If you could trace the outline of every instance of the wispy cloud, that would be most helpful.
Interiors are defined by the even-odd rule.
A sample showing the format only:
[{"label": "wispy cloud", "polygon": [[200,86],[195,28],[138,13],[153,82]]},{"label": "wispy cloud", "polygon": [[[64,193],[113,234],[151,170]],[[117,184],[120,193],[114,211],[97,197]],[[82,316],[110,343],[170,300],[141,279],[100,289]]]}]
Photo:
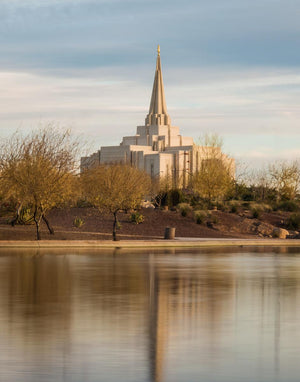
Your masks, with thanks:
[{"label": "wispy cloud", "polygon": [[[77,131],[83,131],[89,135],[97,136],[96,144],[118,144],[123,135],[134,134],[136,125],[143,124],[150,100],[154,67],[148,73],[128,70],[122,71],[118,68],[103,68],[89,72],[83,71],[68,77],[14,72],[0,72],[0,80],[4,91],[0,95],[1,108],[0,113],[1,129],[12,130],[20,125],[33,126],[37,121],[50,119],[73,125]],[[225,136],[230,136],[230,140],[245,139],[248,146],[257,144],[263,135],[268,136],[268,144],[271,145],[275,136],[300,136],[299,131],[300,110],[298,106],[300,102],[300,93],[290,89],[293,77],[296,84],[300,84],[299,72],[280,70],[269,75],[262,69],[255,74],[246,70],[225,71],[221,68],[217,70],[207,70],[185,73],[184,69],[166,73],[165,80],[168,109],[174,124],[180,126],[182,134],[197,138],[202,132],[213,131]],[[182,81],[176,86],[175,78],[185,78],[186,84]],[[218,79],[214,79],[213,72],[218,72]],[[245,138],[252,134],[253,139]],[[233,143],[232,148],[238,151]],[[189,85],[194,77],[193,85]]]},{"label": "wispy cloud", "polygon": [[63,1],[45,0],[41,1],[31,0],[19,1],[0,1],[0,41],[2,53],[0,63],[1,68],[29,69],[84,68],[112,65],[134,65],[137,61],[141,64],[148,63],[152,53],[150,49],[159,42],[163,45],[166,53],[166,62],[174,67],[222,64],[252,66],[258,65],[297,66],[300,60],[298,45],[300,30],[299,21],[299,8],[296,1],[287,2],[268,0],[236,1],[215,0],[208,2],[204,0],[189,0],[184,2],[176,0],[155,1],[119,0],[110,1],[74,0]]},{"label": "wispy cloud", "polygon": [[214,131],[224,136],[230,152],[239,156],[264,157],[275,154],[297,156],[300,114],[300,52],[298,48],[300,36],[299,9],[298,1],[251,0],[190,0],[183,2],[179,0],[64,0],[0,0],[0,81],[2,90],[0,96],[0,136],[6,135],[20,126],[29,129],[41,121],[51,120],[74,126],[75,131],[93,137],[95,148],[103,144],[118,144],[123,135],[135,134],[135,125],[143,124],[150,98],[155,61],[155,48],[158,42],[162,45],[162,58],[168,108],[174,124],[180,126],[182,134],[196,138],[204,131]]}]

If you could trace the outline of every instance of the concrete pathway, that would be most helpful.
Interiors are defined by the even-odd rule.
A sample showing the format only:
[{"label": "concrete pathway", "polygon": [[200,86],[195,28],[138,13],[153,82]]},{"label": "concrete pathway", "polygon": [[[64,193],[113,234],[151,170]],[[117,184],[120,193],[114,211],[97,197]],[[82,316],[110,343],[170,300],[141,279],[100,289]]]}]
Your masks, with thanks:
[{"label": "concrete pathway", "polygon": [[218,239],[198,238],[177,238],[174,240],[122,240],[114,242],[109,240],[57,240],[25,241],[0,241],[0,248],[100,248],[153,248],[164,248],[185,247],[190,248],[207,247],[252,246],[268,247],[272,246],[281,247],[285,246],[292,247],[300,247],[300,239],[232,239],[222,238]]}]

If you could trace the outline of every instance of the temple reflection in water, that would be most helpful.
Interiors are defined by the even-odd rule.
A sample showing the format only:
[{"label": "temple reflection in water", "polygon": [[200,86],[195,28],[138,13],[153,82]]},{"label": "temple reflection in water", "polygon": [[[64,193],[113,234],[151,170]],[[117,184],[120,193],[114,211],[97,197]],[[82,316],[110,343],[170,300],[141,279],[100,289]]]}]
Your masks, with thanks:
[{"label": "temple reflection in water", "polygon": [[199,253],[176,251],[169,253],[125,253],[121,251],[100,253],[93,251],[70,254],[44,252],[0,252],[0,292],[1,364],[7,365],[0,372],[1,381],[83,381],[195,381],[233,381],[243,377],[243,381],[266,381],[277,380],[294,381],[300,370],[297,359],[300,348],[300,333],[298,326],[300,315],[299,301],[300,289],[300,258],[296,250],[287,250],[285,254],[275,253],[225,253],[203,251]]}]

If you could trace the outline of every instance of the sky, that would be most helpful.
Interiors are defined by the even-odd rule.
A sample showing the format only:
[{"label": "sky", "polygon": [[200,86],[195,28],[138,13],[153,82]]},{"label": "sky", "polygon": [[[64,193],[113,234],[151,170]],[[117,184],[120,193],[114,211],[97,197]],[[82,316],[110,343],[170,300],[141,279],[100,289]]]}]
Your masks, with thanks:
[{"label": "sky", "polygon": [[26,133],[37,127],[52,122],[63,128],[71,128],[74,134],[88,140],[87,153],[98,150],[100,146],[120,144],[123,136],[135,135],[137,125],[143,125],[149,107],[155,68],[157,44],[161,45],[161,56],[167,106],[173,125],[179,126],[182,135],[191,136],[196,140],[205,133],[216,133],[223,137],[225,151],[240,161],[263,164],[276,159],[300,159],[300,0],[98,0],[0,0],[0,140],[18,130]]}]

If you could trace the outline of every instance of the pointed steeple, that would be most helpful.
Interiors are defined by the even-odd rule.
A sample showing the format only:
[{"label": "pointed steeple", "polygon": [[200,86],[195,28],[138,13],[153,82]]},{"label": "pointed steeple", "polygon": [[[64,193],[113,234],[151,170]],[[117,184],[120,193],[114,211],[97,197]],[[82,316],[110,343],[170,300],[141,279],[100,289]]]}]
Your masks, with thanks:
[{"label": "pointed steeple", "polygon": [[169,125],[171,121],[167,111],[165,98],[163,80],[161,67],[160,52],[160,47],[158,44],[157,55],[156,68],[153,87],[152,94],[149,111],[145,121],[146,125]]}]

